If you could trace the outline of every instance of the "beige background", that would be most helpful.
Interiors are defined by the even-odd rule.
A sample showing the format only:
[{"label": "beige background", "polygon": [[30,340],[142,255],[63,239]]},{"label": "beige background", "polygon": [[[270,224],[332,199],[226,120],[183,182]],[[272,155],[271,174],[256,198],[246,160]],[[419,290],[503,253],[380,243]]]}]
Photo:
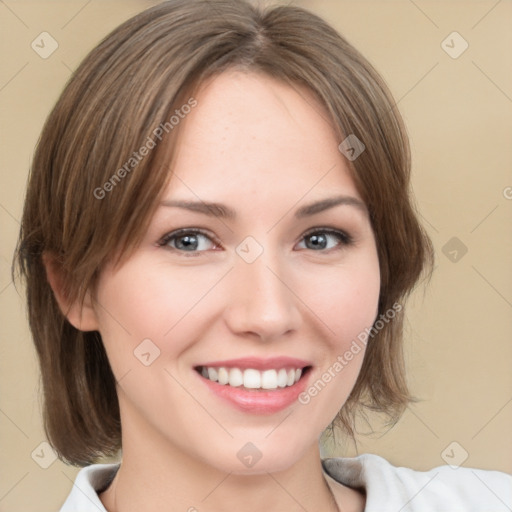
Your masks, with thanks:
[{"label": "beige background", "polygon": [[[378,453],[397,465],[426,469],[445,463],[441,455],[447,452],[458,460],[469,454],[463,465],[512,472],[512,285],[512,172],[512,1],[443,1],[415,0],[380,1],[298,0],[292,3],[308,7],[326,18],[366,55],[389,83],[407,123],[412,141],[416,199],[436,248],[437,262],[431,286],[416,293],[409,310],[406,347],[412,392],[424,400],[408,409],[399,424],[388,433],[359,438],[358,451]],[[38,403],[38,371],[21,299],[10,280],[10,262],[18,230],[29,160],[44,120],[70,74],[91,47],[119,23],[156,2],[138,0],[122,1],[25,1],[7,0],[0,2],[0,29],[2,64],[0,71],[1,144],[0,205],[1,238],[0,253],[1,344],[0,349],[0,512],[57,511],[70,490],[77,470],[57,461],[45,470],[30,457],[44,440]],[[49,32],[60,47],[45,60],[31,49],[31,42],[43,31]],[[470,44],[464,53],[454,60],[442,49],[441,42],[455,30]],[[442,251],[453,236],[467,247],[467,253],[454,263]],[[347,446],[327,453],[353,455],[354,447]],[[454,51],[460,48],[461,40],[453,40]]]}]

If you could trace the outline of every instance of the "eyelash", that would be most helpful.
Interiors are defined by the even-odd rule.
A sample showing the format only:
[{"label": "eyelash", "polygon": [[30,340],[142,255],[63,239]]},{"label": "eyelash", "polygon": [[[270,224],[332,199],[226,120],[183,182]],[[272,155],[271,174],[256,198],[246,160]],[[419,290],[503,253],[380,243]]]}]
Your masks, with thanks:
[{"label": "eyelash", "polygon": [[328,249],[323,249],[319,251],[312,251],[315,252],[328,252],[341,249],[344,246],[348,246],[353,243],[353,239],[346,232],[330,228],[324,227],[314,228],[308,231],[302,236],[301,241],[312,235],[319,234],[324,234],[333,236],[337,238],[340,244],[334,248]]},{"label": "eyelash", "polygon": [[[158,242],[158,246],[170,249],[170,250],[181,253],[188,257],[192,257],[197,256],[206,251],[185,251],[172,247],[168,245],[171,241],[187,235],[202,235],[213,243],[218,248],[221,244],[205,231],[197,228],[183,228],[167,234]],[[301,241],[312,235],[319,234],[331,235],[337,238],[339,242],[339,246],[328,249],[322,249],[317,251],[309,250],[316,252],[328,253],[335,250],[339,250],[354,243],[352,237],[348,234],[342,231],[329,228],[315,228],[308,231],[302,236]]]},{"label": "eyelash", "polygon": [[217,246],[220,245],[213,237],[206,232],[200,229],[194,228],[185,228],[166,234],[158,243],[159,246],[164,247],[176,252],[180,252],[187,256],[195,256],[206,251],[182,251],[173,247],[169,247],[168,245],[171,240],[179,238],[189,234],[196,235],[201,235],[205,237],[212,242]]}]

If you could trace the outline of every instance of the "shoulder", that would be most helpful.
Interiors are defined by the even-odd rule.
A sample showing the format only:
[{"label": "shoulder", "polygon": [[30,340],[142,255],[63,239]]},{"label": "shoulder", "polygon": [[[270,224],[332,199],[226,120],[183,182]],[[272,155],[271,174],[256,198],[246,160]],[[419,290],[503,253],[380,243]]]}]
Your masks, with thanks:
[{"label": "shoulder", "polygon": [[330,476],[339,482],[350,487],[364,489],[366,493],[366,512],[384,512],[388,511],[415,512],[452,512],[456,511],[473,512],[503,512],[512,510],[512,476],[502,472],[460,467],[456,468],[447,465],[434,468],[429,471],[418,471],[403,467],[395,467],[383,458],[373,454],[366,454],[351,458],[331,458],[322,460],[323,468]]},{"label": "shoulder", "polygon": [[119,464],[94,464],[83,468],[79,471],[69,495],[59,512],[107,512],[99,498],[98,493],[103,491],[110,483],[119,469]]}]

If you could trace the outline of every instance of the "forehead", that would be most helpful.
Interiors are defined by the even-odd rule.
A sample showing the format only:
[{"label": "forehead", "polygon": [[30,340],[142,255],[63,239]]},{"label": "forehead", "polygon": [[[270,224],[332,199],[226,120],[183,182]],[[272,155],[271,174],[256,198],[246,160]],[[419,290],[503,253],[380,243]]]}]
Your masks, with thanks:
[{"label": "forehead", "polygon": [[195,96],[198,103],[181,125],[179,141],[174,157],[173,174],[165,195],[182,198],[216,200],[239,196],[253,200],[275,200],[276,195],[284,198],[293,196],[296,202],[306,192],[310,200],[331,193],[334,188],[344,193],[359,197],[345,160],[338,148],[340,142],[326,109],[307,88],[296,84],[290,85],[260,73],[231,70],[214,77],[203,84]]}]

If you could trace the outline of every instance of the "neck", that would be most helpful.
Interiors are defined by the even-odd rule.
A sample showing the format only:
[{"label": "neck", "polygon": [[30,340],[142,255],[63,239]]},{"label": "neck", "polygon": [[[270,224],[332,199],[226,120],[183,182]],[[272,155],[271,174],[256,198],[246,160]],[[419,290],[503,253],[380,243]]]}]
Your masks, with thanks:
[{"label": "neck", "polygon": [[[123,462],[112,484],[100,497],[106,509],[110,512],[158,511],[163,512],[179,510],[190,512],[237,510],[248,512],[269,512],[286,510],[290,512],[309,510],[322,510],[335,512],[339,510],[331,489],[332,483],[327,481],[321,466],[318,446],[312,446],[304,457],[285,470],[246,475],[224,472],[200,460],[192,458],[175,447],[168,447],[164,450],[146,451],[146,443],[123,441]],[[340,499],[340,488],[335,490],[336,499]]]}]

